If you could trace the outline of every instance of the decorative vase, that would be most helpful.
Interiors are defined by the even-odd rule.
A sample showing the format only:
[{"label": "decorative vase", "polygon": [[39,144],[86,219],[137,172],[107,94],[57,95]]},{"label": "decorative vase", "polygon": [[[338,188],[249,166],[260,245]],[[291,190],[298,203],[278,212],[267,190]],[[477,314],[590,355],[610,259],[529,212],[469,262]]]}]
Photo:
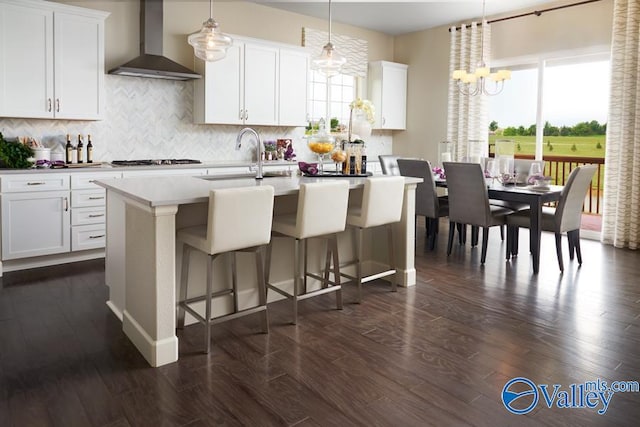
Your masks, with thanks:
[{"label": "decorative vase", "polygon": [[367,120],[367,116],[365,112],[361,110],[354,110],[351,120],[351,127],[352,139],[355,135],[360,139],[365,140],[370,137],[372,132],[371,123]]}]

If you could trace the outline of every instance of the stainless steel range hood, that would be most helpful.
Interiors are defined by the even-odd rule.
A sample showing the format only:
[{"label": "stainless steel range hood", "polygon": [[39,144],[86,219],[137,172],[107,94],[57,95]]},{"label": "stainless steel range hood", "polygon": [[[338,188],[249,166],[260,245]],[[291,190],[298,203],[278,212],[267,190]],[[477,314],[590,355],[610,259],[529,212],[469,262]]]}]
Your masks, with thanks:
[{"label": "stainless steel range hood", "polygon": [[140,0],[140,56],[124,64],[109,71],[109,74],[162,79],[179,80],[188,80],[202,78],[199,74],[163,56],[163,0]]}]

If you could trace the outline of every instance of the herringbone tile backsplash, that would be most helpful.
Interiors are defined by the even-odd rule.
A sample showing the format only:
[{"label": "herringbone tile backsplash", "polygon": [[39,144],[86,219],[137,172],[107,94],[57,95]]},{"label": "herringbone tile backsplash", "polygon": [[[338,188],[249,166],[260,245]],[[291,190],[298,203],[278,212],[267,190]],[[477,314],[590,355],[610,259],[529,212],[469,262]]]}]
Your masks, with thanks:
[{"label": "herringbone tile backsplash", "polygon": [[[101,121],[77,121],[0,118],[0,130],[6,138],[29,136],[42,140],[45,146],[52,147],[56,144],[64,144],[68,132],[75,142],[78,134],[91,134],[94,147],[94,160],[105,162],[118,159],[193,158],[205,161],[250,161],[254,156],[253,144],[245,142],[240,151],[235,151],[235,138],[241,127],[233,125],[201,125],[193,123],[193,83],[164,80],[105,75],[105,119]],[[277,127],[258,127],[262,139],[292,138],[299,160],[311,160],[315,157],[307,148],[303,128]],[[392,139],[390,131],[375,131],[367,142],[368,158],[377,159],[377,154],[389,154],[392,150]]]}]

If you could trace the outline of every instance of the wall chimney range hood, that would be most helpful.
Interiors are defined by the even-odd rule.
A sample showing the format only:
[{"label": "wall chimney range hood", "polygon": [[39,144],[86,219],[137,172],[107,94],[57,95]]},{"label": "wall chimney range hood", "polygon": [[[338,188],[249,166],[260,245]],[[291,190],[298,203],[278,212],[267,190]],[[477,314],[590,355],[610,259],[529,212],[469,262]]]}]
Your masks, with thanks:
[{"label": "wall chimney range hood", "polygon": [[199,74],[163,56],[163,0],[140,0],[140,56],[124,64],[109,71],[109,74],[140,77],[175,80],[188,80],[202,78]]}]

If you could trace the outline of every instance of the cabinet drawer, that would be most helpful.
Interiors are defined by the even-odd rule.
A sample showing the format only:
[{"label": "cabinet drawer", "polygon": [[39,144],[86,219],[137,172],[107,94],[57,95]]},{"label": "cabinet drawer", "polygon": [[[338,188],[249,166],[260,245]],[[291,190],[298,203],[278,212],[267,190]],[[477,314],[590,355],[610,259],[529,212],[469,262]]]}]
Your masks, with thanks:
[{"label": "cabinet drawer", "polygon": [[71,232],[71,250],[75,251],[101,248],[105,248],[106,236],[106,228],[105,224],[97,224],[95,225],[85,225],[73,226]]},{"label": "cabinet drawer", "polygon": [[95,224],[100,224],[105,222],[106,210],[104,206],[100,207],[78,208],[72,209],[71,214],[71,224],[74,226],[80,225]]},{"label": "cabinet drawer", "polygon": [[68,190],[70,185],[70,178],[68,174],[46,174],[34,173],[30,175],[2,176],[1,181],[1,190],[3,193],[14,192],[30,192],[43,191]]},{"label": "cabinet drawer", "polygon": [[77,173],[71,175],[71,189],[97,189],[102,188],[95,184],[94,185],[94,181],[98,180],[116,178],[120,178],[122,173],[118,172],[92,173],[86,172],[88,173]]},{"label": "cabinet drawer", "polygon": [[94,190],[86,190],[72,191],[71,198],[72,204],[72,208],[86,207],[97,206],[104,206],[106,199],[106,191],[103,189],[98,189]]}]

